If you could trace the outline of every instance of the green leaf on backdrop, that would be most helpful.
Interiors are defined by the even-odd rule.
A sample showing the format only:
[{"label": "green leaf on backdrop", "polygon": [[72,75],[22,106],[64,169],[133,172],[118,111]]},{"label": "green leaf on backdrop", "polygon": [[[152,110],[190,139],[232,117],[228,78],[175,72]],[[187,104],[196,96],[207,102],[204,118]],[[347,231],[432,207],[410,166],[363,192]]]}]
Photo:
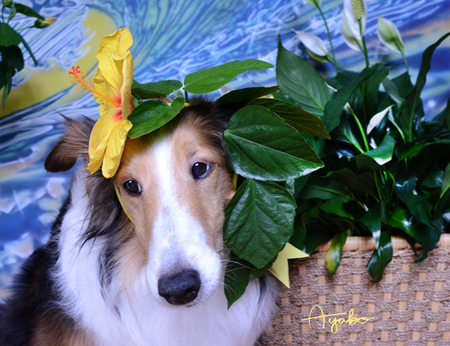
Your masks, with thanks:
[{"label": "green leaf on backdrop", "polygon": [[284,181],[308,174],[322,167],[323,163],[295,129],[288,125],[277,115],[266,108],[252,105],[242,108],[233,115],[224,134],[225,146],[232,160],[233,171],[244,177],[261,180]]},{"label": "green leaf on backdrop", "polygon": [[0,46],[8,47],[9,46],[18,46],[22,41],[22,36],[13,29],[10,25],[6,23],[0,22]]},{"label": "green leaf on backdrop", "polygon": [[227,300],[229,309],[235,301],[239,299],[245,292],[247,286],[249,282],[261,276],[265,273],[268,268],[257,269],[252,265],[248,262],[236,256],[235,254],[231,253],[227,263],[225,278],[225,293]]},{"label": "green leaf on backdrop", "polygon": [[334,237],[332,241],[331,245],[325,257],[326,266],[331,276],[334,275],[341,261],[342,257],[342,249],[345,244],[347,237],[346,232],[341,232]]},{"label": "green leaf on backdrop", "polygon": [[274,67],[274,66],[266,62],[254,59],[250,59],[242,61],[234,61],[214,67],[204,69],[187,75],[184,81],[184,89],[185,91],[197,94],[209,93],[218,89],[242,73],[250,71],[259,71]]},{"label": "green leaf on backdrop", "polygon": [[416,185],[417,178],[415,172],[410,171],[406,171],[402,173],[397,175],[394,188],[394,192],[404,204],[409,197],[415,193]]},{"label": "green leaf on backdrop", "polygon": [[302,189],[301,193],[300,198],[305,199],[318,198],[324,200],[336,198],[345,196],[349,194],[348,188],[344,185],[335,181],[329,177],[321,177],[314,174],[309,177],[307,185]]},{"label": "green leaf on backdrop", "polygon": [[392,160],[393,153],[396,141],[389,135],[386,135],[378,147],[369,151],[365,152],[366,153],[362,154],[370,157],[376,161],[379,165],[383,165]]},{"label": "green leaf on backdrop", "polygon": [[312,114],[321,117],[325,111],[325,106],[330,99],[330,91],[326,85],[322,77],[314,68],[301,58],[283,47],[279,38],[278,47],[278,52],[276,70],[276,76],[278,84],[282,93],[288,95],[295,105]]},{"label": "green leaf on backdrop", "polygon": [[409,235],[414,238],[416,238],[418,234],[418,230],[414,222],[414,218],[413,217],[408,210],[398,207],[397,207],[391,215],[387,223],[393,227],[394,227],[402,230]]},{"label": "green leaf on backdrop", "polygon": [[0,51],[1,57],[3,62],[8,64],[15,69],[15,70],[20,71],[22,70],[24,66],[24,62],[23,55],[19,47],[17,46],[7,46],[9,47],[0,46]]},{"label": "green leaf on backdrop", "polygon": [[165,80],[157,82],[153,82],[142,84],[134,80],[133,79],[132,88],[132,94],[142,99],[154,99],[160,97],[166,97],[173,92],[180,89],[182,87],[182,83],[177,80]]},{"label": "green leaf on backdrop", "polygon": [[418,77],[415,85],[410,94],[405,99],[403,104],[405,111],[400,113],[399,120],[403,131],[409,141],[413,141],[413,125],[418,119],[417,109],[421,104],[420,95],[426,83],[426,76],[431,67],[431,59],[435,50],[450,34],[448,32],[433,44],[426,48],[422,56],[422,61]]},{"label": "green leaf on backdrop", "polygon": [[265,96],[273,93],[279,90],[279,86],[275,86],[271,87],[257,87],[245,88],[231,91],[225,94],[219,98],[216,102],[217,105],[220,105],[228,103],[237,102],[245,102]]},{"label": "green leaf on backdrop", "polygon": [[372,278],[373,284],[381,280],[384,270],[388,263],[390,263],[393,257],[393,249],[390,235],[386,232],[382,232],[380,236],[379,247],[374,251],[370,260],[366,268]]},{"label": "green leaf on backdrop", "polygon": [[371,208],[366,212],[364,216],[358,220],[365,225],[371,232],[374,238],[376,244],[376,248],[378,249],[380,240],[381,233],[382,217],[383,211],[383,207],[381,203],[378,203],[377,205]]},{"label": "green leaf on backdrop", "polygon": [[251,105],[258,105],[269,109],[281,117],[290,125],[299,131],[310,135],[322,138],[330,139],[330,136],[326,130],[324,125],[319,118],[293,105],[283,101],[272,99],[257,99],[250,102]]},{"label": "green leaf on backdrop", "polygon": [[323,121],[328,132],[330,132],[340,124],[341,120],[341,115],[345,105],[349,101],[350,97],[360,85],[364,82],[373,74],[377,71],[381,64],[377,64],[366,68],[354,79],[349,83],[342,86],[333,95],[331,100],[327,103],[325,107],[322,121]]},{"label": "green leaf on backdrop", "polygon": [[226,207],[225,211],[224,238],[228,247],[239,257],[249,262],[260,270],[276,258],[278,254],[284,247],[293,233],[296,203],[291,194],[278,184],[271,182],[263,182],[247,179],[242,183]]},{"label": "green leaf on backdrop", "polygon": [[33,17],[36,18],[43,20],[45,20],[45,18],[31,8],[25,5],[17,3],[14,3],[14,6],[17,12],[29,17]]},{"label": "green leaf on backdrop", "polygon": [[428,252],[435,248],[439,240],[442,233],[438,230],[434,228],[428,227],[424,224],[420,224],[419,227],[418,237],[417,235],[416,242],[422,246],[423,250],[420,256],[412,264],[417,264],[425,260],[428,256]]},{"label": "green leaf on backdrop", "polygon": [[128,118],[133,125],[128,134],[129,137],[133,139],[153,131],[161,127],[170,121],[180,112],[184,105],[184,98],[178,97],[170,105],[158,100],[152,100],[141,103],[138,107],[134,109]]},{"label": "green leaf on backdrop", "polygon": [[329,199],[326,202],[319,206],[320,209],[326,213],[331,214],[338,215],[336,216],[347,218],[352,220],[353,218],[352,214],[345,209],[345,204],[349,202],[350,200],[350,196],[346,196]]}]

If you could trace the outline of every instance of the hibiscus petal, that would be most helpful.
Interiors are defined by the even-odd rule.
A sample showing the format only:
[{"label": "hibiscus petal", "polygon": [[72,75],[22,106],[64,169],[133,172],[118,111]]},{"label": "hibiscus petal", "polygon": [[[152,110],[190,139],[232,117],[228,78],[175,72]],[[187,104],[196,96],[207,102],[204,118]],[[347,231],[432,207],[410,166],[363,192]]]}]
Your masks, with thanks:
[{"label": "hibiscus petal", "polygon": [[109,178],[115,175],[120,164],[120,162],[124,148],[128,132],[132,128],[132,123],[127,120],[123,120],[113,131],[109,140],[103,160],[102,173],[105,178]]},{"label": "hibiscus petal", "polygon": [[115,120],[114,114],[111,109],[110,113],[105,114],[98,120],[94,126],[90,136],[89,147],[89,155],[90,159],[87,169],[93,173],[94,173],[100,168],[107,145],[108,145],[111,135],[116,127],[120,124],[120,120]]},{"label": "hibiscus petal", "polygon": [[[128,28],[117,30],[117,31],[111,35],[105,36],[102,40],[96,55],[99,62],[98,67],[109,86],[118,92],[120,89],[123,82],[122,69],[118,69],[116,62],[125,59],[127,53],[133,42],[131,34]],[[94,76],[94,83],[96,82],[96,78]]]},{"label": "hibiscus petal", "polygon": [[123,77],[123,82],[122,86],[120,90],[122,103],[122,116],[124,120],[127,120],[128,115],[131,113],[134,108],[131,102],[131,88],[133,80],[133,60],[130,52],[128,52],[125,57],[123,61],[122,73]]}]

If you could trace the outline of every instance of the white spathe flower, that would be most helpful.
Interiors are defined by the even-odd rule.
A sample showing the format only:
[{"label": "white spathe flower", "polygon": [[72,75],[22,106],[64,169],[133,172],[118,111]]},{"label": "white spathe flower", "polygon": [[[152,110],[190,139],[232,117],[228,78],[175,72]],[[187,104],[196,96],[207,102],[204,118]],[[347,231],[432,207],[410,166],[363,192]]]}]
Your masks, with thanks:
[{"label": "white spathe flower", "polygon": [[402,38],[399,31],[392,21],[389,20],[380,16],[376,16],[378,17],[377,34],[380,40],[386,47],[395,52],[401,53],[404,49]]},{"label": "white spathe flower", "polygon": [[[343,16],[347,20],[348,27],[352,34],[357,40],[361,41],[366,28],[367,22],[367,5],[366,0],[343,0]],[[361,28],[359,27],[361,22]]]},{"label": "white spathe flower", "polygon": [[313,34],[302,31],[298,31],[291,29],[296,33],[296,37],[301,41],[306,48],[309,54],[313,59],[324,62],[330,61],[329,57],[330,55],[329,51],[326,45],[323,40],[322,40],[317,36]]},{"label": "white spathe flower", "polygon": [[348,23],[347,22],[346,17],[343,12],[342,19],[342,26],[341,30],[344,40],[350,48],[356,51],[361,51],[362,49],[362,41],[357,39],[353,34],[349,27]]},{"label": "white spathe flower", "polygon": [[321,0],[305,0],[306,2],[314,7],[319,8],[321,4]]}]

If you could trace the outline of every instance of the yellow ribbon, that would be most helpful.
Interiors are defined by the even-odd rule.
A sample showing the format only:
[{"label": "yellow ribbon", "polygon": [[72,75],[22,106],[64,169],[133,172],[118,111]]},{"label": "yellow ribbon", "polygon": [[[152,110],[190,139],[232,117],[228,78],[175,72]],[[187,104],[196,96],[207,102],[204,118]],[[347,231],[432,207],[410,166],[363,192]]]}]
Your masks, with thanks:
[{"label": "yellow ribbon", "polygon": [[134,223],[132,218],[128,212],[124,204],[123,200],[121,196],[118,188],[116,184],[114,184],[116,194],[121,205],[123,210],[130,220]]}]

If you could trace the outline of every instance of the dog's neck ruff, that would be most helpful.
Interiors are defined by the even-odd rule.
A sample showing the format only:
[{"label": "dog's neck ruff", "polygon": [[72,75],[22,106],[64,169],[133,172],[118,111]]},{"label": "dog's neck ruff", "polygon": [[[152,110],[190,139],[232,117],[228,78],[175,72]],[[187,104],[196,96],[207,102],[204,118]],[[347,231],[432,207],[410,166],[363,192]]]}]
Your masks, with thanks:
[{"label": "dog's neck ruff", "polygon": [[89,199],[86,193],[85,177],[81,171],[74,178],[71,189],[72,202],[62,224],[59,242],[60,257],[55,273],[65,310],[85,331],[87,338],[94,340],[94,345],[125,346],[173,346],[177,345],[190,346],[212,345],[219,346],[250,346],[263,331],[269,320],[273,309],[273,290],[267,290],[261,295],[260,284],[256,279],[248,286],[244,295],[228,310],[223,285],[219,284],[208,299],[192,307],[174,307],[157,300],[148,289],[146,271],[135,272],[133,286],[124,288],[117,282],[119,273],[113,273],[108,288],[102,285],[100,277],[102,258],[108,245],[106,240],[97,238],[89,240],[83,245],[82,239],[88,225],[89,215]]}]

